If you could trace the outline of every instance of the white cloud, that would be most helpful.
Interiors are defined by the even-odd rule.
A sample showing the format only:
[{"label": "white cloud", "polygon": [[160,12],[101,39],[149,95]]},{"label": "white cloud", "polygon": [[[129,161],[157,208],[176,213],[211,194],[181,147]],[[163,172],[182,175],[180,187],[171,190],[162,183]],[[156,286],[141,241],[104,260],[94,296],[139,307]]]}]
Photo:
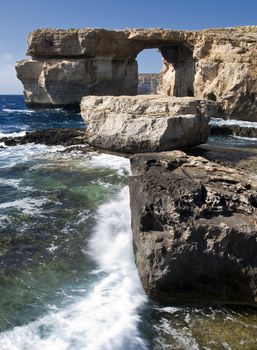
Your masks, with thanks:
[{"label": "white cloud", "polygon": [[23,88],[21,82],[17,79],[16,75],[15,66],[15,60],[13,56],[9,53],[7,52],[0,52],[0,94],[21,94],[23,90]]}]

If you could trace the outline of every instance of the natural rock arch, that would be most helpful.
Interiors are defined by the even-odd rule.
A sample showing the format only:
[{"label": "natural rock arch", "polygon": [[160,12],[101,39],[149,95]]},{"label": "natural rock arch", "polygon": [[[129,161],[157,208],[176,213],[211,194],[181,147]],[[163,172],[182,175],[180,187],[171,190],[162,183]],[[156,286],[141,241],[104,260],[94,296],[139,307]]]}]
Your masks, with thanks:
[{"label": "natural rock arch", "polygon": [[[160,45],[155,47],[147,47],[146,49],[157,49],[163,59],[163,67],[160,73],[160,83],[157,89],[157,93],[170,96],[182,97],[187,96],[194,96],[194,87],[195,65],[195,61],[193,58],[193,47],[189,47],[188,45],[175,43],[175,44],[166,45],[164,46]],[[142,49],[137,56],[143,51],[146,50]]]},{"label": "natural rock arch", "polygon": [[25,101],[28,105],[53,106],[79,105],[82,97],[89,95],[137,95],[137,67],[136,58],[139,52],[148,48],[159,48],[166,61],[162,73],[159,91],[163,95],[180,96],[193,95],[200,98],[209,98],[218,103],[220,107],[220,113],[228,117],[257,121],[257,81],[256,77],[257,47],[257,26],[217,29],[212,29],[197,31],[180,31],[160,29],[133,29],[114,31],[102,29],[74,29],[70,30],[50,29],[37,30],[30,34],[28,41],[29,46],[27,54],[32,58],[16,63],[17,77],[23,82]]}]

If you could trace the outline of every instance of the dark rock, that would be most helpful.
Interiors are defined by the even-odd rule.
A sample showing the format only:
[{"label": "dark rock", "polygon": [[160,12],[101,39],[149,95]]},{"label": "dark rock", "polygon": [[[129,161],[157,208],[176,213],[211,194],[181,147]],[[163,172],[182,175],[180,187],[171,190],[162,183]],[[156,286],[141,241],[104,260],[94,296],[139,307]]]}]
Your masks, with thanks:
[{"label": "dark rock", "polygon": [[50,129],[42,129],[29,132],[26,132],[26,135],[24,136],[12,138],[13,137],[5,137],[0,139],[0,142],[4,142],[6,146],[14,146],[22,144],[33,143],[39,144],[54,145],[59,145],[68,146],[82,144],[86,144],[85,130],[77,128],[54,128]]},{"label": "dark rock", "polygon": [[255,127],[245,127],[238,125],[220,125],[222,126],[214,125],[210,125],[211,136],[212,135],[222,135],[226,136],[231,135],[245,137],[253,138],[257,138],[257,128]]},{"label": "dark rock", "polygon": [[182,152],[174,151],[156,154],[136,155],[131,158],[132,171],[133,175],[130,180],[130,186],[133,238],[136,262],[144,288],[152,297],[164,302],[183,302],[206,301],[216,303],[248,304],[256,305],[257,295],[257,182],[246,178],[242,173],[235,169],[227,168],[209,161],[204,158],[189,156]]},{"label": "dark rock", "polygon": [[187,149],[186,152],[188,155],[204,157],[210,161],[221,164],[221,165],[236,168],[253,177],[257,172],[257,149],[253,147],[235,147],[217,146],[214,144],[205,144]]}]

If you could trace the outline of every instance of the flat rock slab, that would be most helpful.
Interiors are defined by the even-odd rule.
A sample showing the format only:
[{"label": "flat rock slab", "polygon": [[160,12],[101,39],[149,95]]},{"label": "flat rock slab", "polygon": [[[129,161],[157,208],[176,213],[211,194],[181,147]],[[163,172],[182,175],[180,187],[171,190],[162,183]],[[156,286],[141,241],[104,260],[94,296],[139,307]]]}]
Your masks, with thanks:
[{"label": "flat rock slab", "polygon": [[97,148],[115,151],[130,153],[162,151],[185,148],[206,142],[209,134],[209,127],[208,125],[209,117],[216,114],[216,103],[211,101],[203,100],[191,97],[185,97],[181,98],[156,95],[141,95],[137,96],[120,96],[116,97],[110,96],[88,96],[83,98],[81,104],[81,113],[83,118],[87,124],[87,135],[88,143]]},{"label": "flat rock slab", "polygon": [[251,180],[238,170],[225,167],[209,161],[204,158],[191,156],[179,151],[131,156],[132,176],[129,183],[130,189],[132,220],[133,239],[136,262],[144,288],[152,297],[165,302],[201,302],[243,304],[257,305],[257,180]]}]

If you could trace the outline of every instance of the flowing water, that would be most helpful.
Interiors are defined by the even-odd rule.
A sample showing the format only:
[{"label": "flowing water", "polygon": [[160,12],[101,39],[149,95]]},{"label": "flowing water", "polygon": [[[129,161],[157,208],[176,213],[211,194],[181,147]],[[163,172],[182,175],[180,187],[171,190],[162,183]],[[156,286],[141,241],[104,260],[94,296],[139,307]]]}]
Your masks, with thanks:
[{"label": "flowing water", "polygon": [[[0,148],[0,332],[0,350],[104,350],[177,349],[181,350],[202,349],[241,349],[252,350],[257,349],[257,312],[249,308],[202,307],[173,305],[168,307],[157,304],[147,298],[142,288],[134,262],[130,221],[129,195],[127,181],[130,171],[129,161],[121,157],[96,153],[86,154],[81,151],[62,147],[29,144],[20,146]],[[21,96],[0,96],[0,133],[16,135],[28,130],[50,127],[85,127],[78,114],[62,110],[31,111],[25,107]]]}]

